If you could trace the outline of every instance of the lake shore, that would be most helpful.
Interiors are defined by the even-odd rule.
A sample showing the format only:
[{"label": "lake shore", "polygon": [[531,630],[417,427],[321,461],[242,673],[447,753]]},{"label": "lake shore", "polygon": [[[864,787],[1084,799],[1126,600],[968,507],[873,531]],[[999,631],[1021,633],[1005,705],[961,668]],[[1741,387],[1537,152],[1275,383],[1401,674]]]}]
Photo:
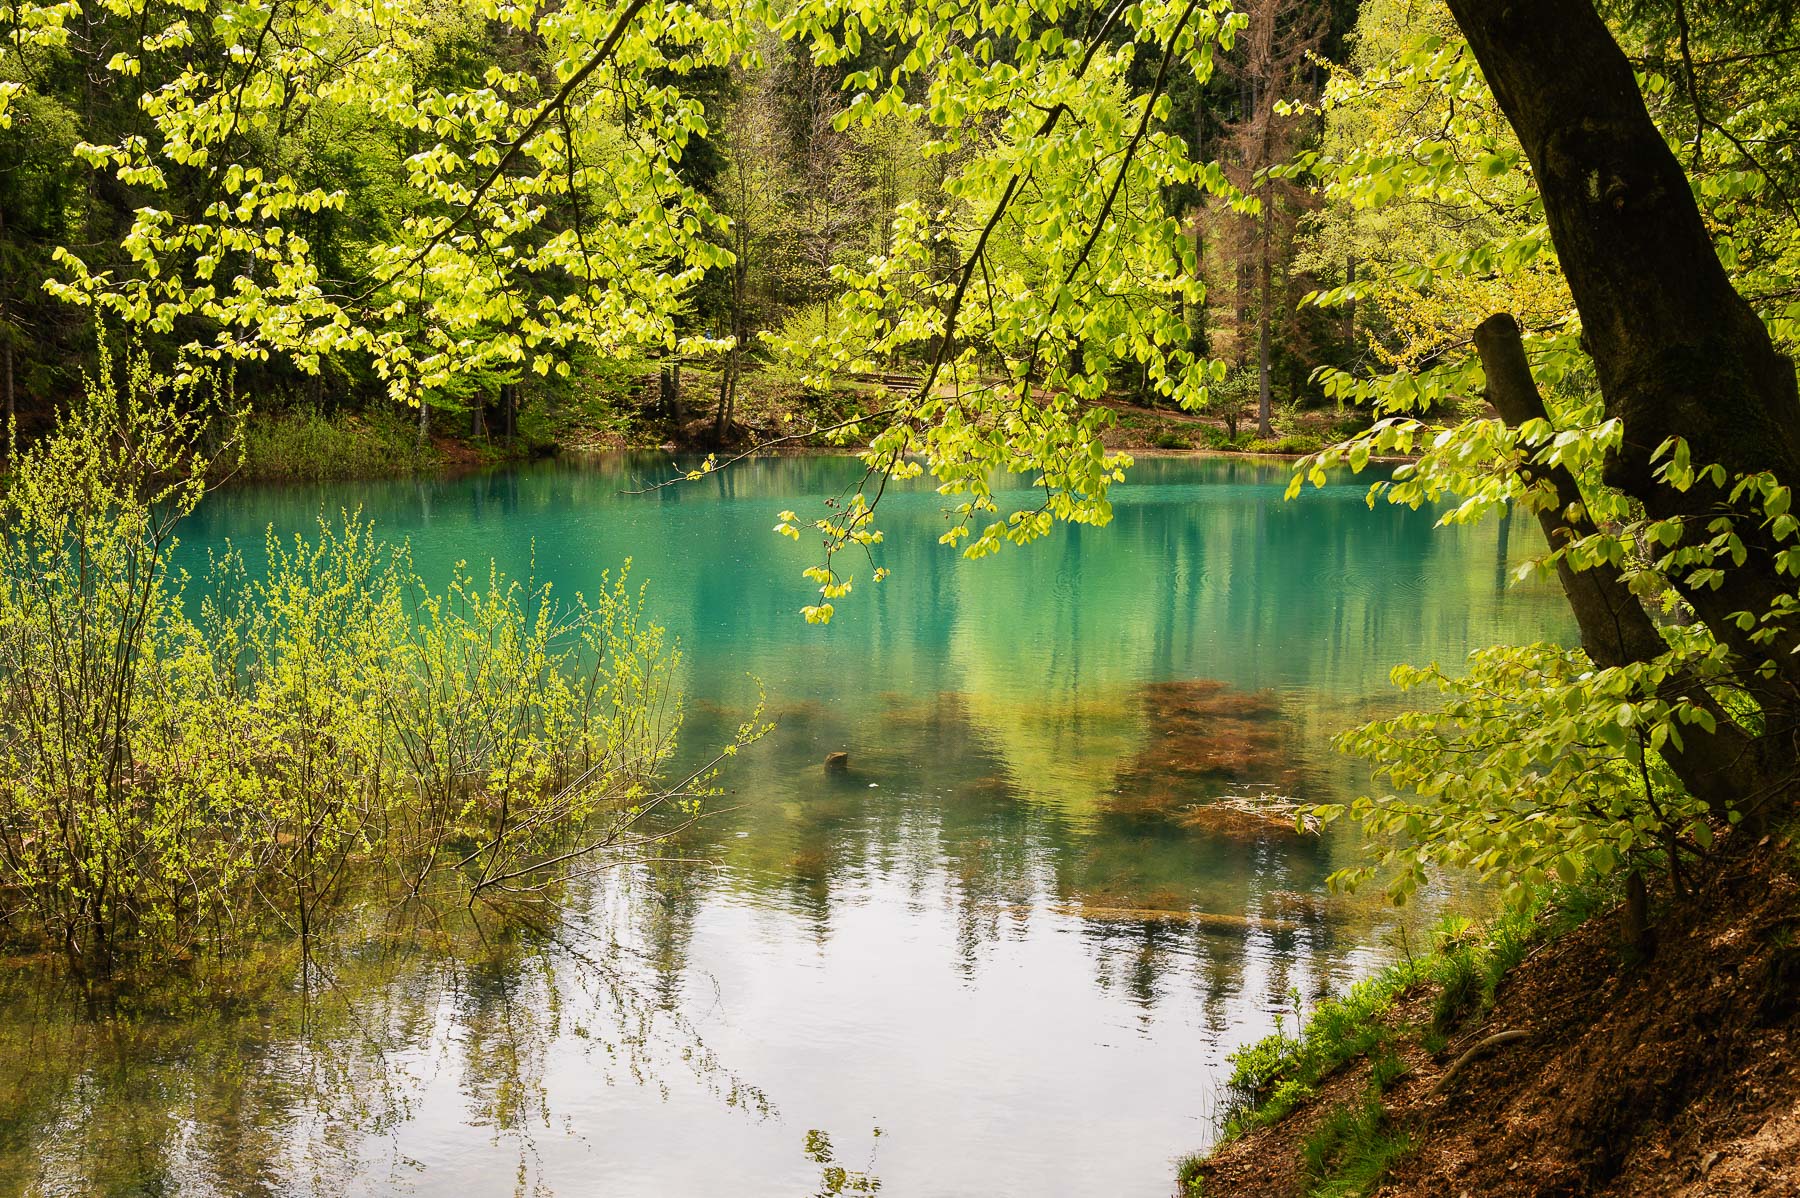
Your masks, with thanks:
[{"label": "lake shore", "polygon": [[1737,865],[1713,886],[1656,900],[1651,938],[1642,946],[1624,944],[1618,896],[1592,891],[1553,898],[1532,917],[1503,919],[1483,935],[1450,934],[1422,959],[1402,961],[1337,1001],[1322,1004],[1292,1039],[1276,1036],[1240,1054],[1225,1100],[1231,1106],[1222,1143],[1178,1166],[1177,1193],[1215,1198],[1273,1198],[1364,1192],[1378,1181],[1383,1198],[1419,1198],[1447,1194],[1556,1193],[1710,1196],[1800,1193],[1800,954],[1770,929],[1790,923],[1800,880],[1791,839],[1765,837],[1760,845],[1726,847]]},{"label": "lake shore", "polygon": [[[752,453],[763,455],[854,451],[821,431],[878,410],[887,392],[874,385],[852,385],[825,394],[767,377],[749,375],[739,396],[734,420],[721,437],[715,412],[687,408],[673,414],[657,401],[653,375],[647,385],[625,394],[531,406],[520,412],[513,436],[487,431],[471,434],[469,416],[438,414],[423,438],[415,414],[395,411],[322,411],[303,409],[255,414],[245,431],[244,461],[229,477],[236,482],[348,481],[421,476],[445,477],[549,457],[636,450],[662,450],[675,453]],[[1106,447],[1141,457],[1217,455],[1294,461],[1368,427],[1368,417],[1354,411],[1281,407],[1274,416],[1275,436],[1258,438],[1252,413],[1232,422],[1219,415],[1140,405],[1124,396],[1102,401],[1114,416],[1102,439]],[[703,372],[691,371],[687,394],[709,396],[717,387]]]}]

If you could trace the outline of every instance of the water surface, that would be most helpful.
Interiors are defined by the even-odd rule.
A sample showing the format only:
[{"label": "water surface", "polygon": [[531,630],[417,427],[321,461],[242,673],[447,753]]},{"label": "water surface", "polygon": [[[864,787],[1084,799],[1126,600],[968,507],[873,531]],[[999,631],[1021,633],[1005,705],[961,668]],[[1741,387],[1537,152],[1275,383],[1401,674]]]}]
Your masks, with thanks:
[{"label": "water surface", "polygon": [[[1548,589],[1507,589],[1509,566],[1531,549],[1525,525],[1435,531],[1435,514],[1365,506],[1365,478],[1281,502],[1284,468],[1239,461],[1151,458],[1115,494],[1115,521],[973,563],[937,546],[945,501],[921,486],[891,489],[882,504],[884,584],[859,583],[829,628],[800,621],[814,548],[772,535],[776,512],[855,487],[861,467],[830,457],[757,459],[700,482],[625,496],[672,473],[661,455],[552,464],[456,480],[233,490],[211,497],[184,532],[183,561],[357,505],[438,584],[463,560],[588,591],[626,559],[686,653],[687,742],[696,754],[747,714],[762,684],[778,728],[727,773],[722,806],[677,861],[627,870],[579,887],[545,932],[496,932],[473,920],[372,927],[367,949],[337,963],[333,990],[300,1004],[201,991],[174,1014],[126,1009],[92,1018],[26,969],[0,985],[0,1194],[811,1195],[827,1183],[821,1129],[838,1165],[872,1171],[892,1195],[1165,1195],[1173,1157],[1207,1142],[1226,1054],[1394,953],[1402,920],[1373,897],[1327,898],[1325,876],[1358,858],[1354,833],[1297,836],[1222,814],[1214,800],[1275,792],[1311,802],[1348,797],[1360,779],[1326,747],[1333,731],[1394,707],[1385,676],[1396,661],[1454,661],[1479,644],[1563,635],[1566,618]],[[821,768],[834,751],[851,754],[845,774]]]}]

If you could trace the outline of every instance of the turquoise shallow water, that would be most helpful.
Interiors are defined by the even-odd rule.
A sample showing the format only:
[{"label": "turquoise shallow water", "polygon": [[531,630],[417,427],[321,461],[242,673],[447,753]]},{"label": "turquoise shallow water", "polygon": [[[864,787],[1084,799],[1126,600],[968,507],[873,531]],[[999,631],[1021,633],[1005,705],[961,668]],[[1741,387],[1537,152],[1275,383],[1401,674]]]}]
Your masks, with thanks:
[{"label": "turquoise shallow water", "polygon": [[[574,897],[548,942],[495,945],[478,969],[405,953],[345,974],[346,1016],[299,1026],[208,1007],[127,1027],[64,1017],[41,991],[14,1000],[0,1035],[0,1060],[19,1100],[0,1120],[0,1192],[226,1193],[800,1195],[819,1191],[823,1167],[803,1150],[809,1129],[829,1131],[837,1162],[878,1173],[887,1195],[1158,1195],[1168,1192],[1171,1158],[1206,1143],[1225,1054],[1388,954],[1401,918],[1369,898],[1326,898],[1325,875],[1356,858],[1356,837],[1261,834],[1208,816],[1212,800],[1270,791],[1314,802],[1347,796],[1359,780],[1326,746],[1334,730],[1394,706],[1385,675],[1396,661],[1454,660],[1481,643],[1563,636],[1567,619],[1549,589],[1505,586],[1536,533],[1525,524],[1435,531],[1434,514],[1365,506],[1365,478],[1281,502],[1285,468],[1241,461],[1153,458],[1134,468],[1108,528],[1065,529],[1038,546],[971,563],[936,545],[945,500],[916,485],[883,499],[885,584],[859,583],[827,629],[800,621],[809,551],[772,534],[776,513],[855,486],[861,467],[834,457],[756,459],[699,483],[624,495],[673,473],[668,457],[658,455],[560,463],[452,480],[230,490],[211,496],[181,535],[190,570],[230,539],[253,551],[265,528],[302,532],[324,513],[357,506],[390,538],[407,538],[426,580],[440,583],[459,560],[586,590],[629,557],[656,616],[681,638],[695,752],[744,715],[762,683],[778,728],[726,774],[724,805],[682,863],[620,872]],[[830,776],[819,764],[827,752],[848,751],[852,769]]]}]

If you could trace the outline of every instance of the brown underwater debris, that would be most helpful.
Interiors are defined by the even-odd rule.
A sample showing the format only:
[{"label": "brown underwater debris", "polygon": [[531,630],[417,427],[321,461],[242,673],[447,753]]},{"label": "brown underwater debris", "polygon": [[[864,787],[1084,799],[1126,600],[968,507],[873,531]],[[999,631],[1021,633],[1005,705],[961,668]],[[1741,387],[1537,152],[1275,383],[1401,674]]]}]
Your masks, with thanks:
[{"label": "brown underwater debris", "polygon": [[1182,811],[1175,818],[1180,825],[1231,838],[1254,839],[1269,836],[1317,835],[1321,828],[1320,820],[1311,813],[1311,806],[1287,796],[1273,793],[1252,793],[1239,795],[1228,795]]},{"label": "brown underwater debris", "polygon": [[[1196,679],[1145,684],[1139,693],[1148,729],[1142,749],[1119,769],[1109,809],[1123,815],[1185,814],[1199,803],[1251,784],[1280,790],[1297,780],[1289,732],[1277,696],[1266,692],[1245,692],[1217,680]],[[1207,817],[1241,828],[1254,819],[1255,812],[1244,810]]]},{"label": "brown underwater debris", "polygon": [[[1044,909],[1050,914],[1098,922],[1187,924],[1196,927],[1235,931],[1295,931],[1300,925],[1288,920],[1250,915],[1209,912],[1199,910],[1100,905],[1077,901],[1053,902]],[[1004,908],[1012,914],[1029,913],[1034,910],[1031,904],[1013,904]]]}]

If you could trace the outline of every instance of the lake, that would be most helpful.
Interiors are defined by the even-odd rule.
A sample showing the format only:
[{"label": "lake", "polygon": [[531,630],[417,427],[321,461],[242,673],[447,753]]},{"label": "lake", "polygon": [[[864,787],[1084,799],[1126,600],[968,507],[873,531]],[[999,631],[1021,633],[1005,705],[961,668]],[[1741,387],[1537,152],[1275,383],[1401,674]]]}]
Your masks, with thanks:
[{"label": "lake", "polygon": [[316,995],[243,961],[236,980],[189,989],[173,1011],[124,999],[91,1012],[27,967],[0,980],[0,1194],[803,1195],[858,1192],[866,1172],[900,1198],[1169,1194],[1174,1157],[1208,1143],[1228,1054],[1414,944],[1434,914],[1476,898],[1448,883],[1399,913],[1374,894],[1329,896],[1326,875],[1361,858],[1354,829],[1304,836],[1239,810],[1261,795],[1319,802],[1351,797],[1364,780],[1328,749],[1334,731],[1397,708],[1386,675],[1395,662],[1455,661],[1475,646],[1569,636],[1570,624],[1553,587],[1507,583],[1539,537],[1527,517],[1470,530],[1434,530],[1435,513],[1366,506],[1364,477],[1282,502],[1285,466],[1231,459],[1149,458],[1115,492],[1115,520],[973,563],[936,544],[946,501],[921,484],[890,489],[880,507],[888,581],[871,584],[866,563],[828,628],[804,624],[809,550],[773,534],[778,512],[856,488],[860,465],[831,456],[759,458],[698,482],[627,495],[674,473],[667,455],[620,455],[444,480],[229,489],[210,497],[182,533],[181,561],[194,571],[229,539],[254,552],[266,527],[305,532],[322,514],[357,506],[437,584],[460,560],[589,592],[628,558],[654,615],[682,641],[687,751],[698,758],[766,696],[775,731],[728,765],[716,814],[685,839],[678,859],[626,866],[582,883],[535,930],[491,929],[470,912],[430,918],[369,912]]}]

